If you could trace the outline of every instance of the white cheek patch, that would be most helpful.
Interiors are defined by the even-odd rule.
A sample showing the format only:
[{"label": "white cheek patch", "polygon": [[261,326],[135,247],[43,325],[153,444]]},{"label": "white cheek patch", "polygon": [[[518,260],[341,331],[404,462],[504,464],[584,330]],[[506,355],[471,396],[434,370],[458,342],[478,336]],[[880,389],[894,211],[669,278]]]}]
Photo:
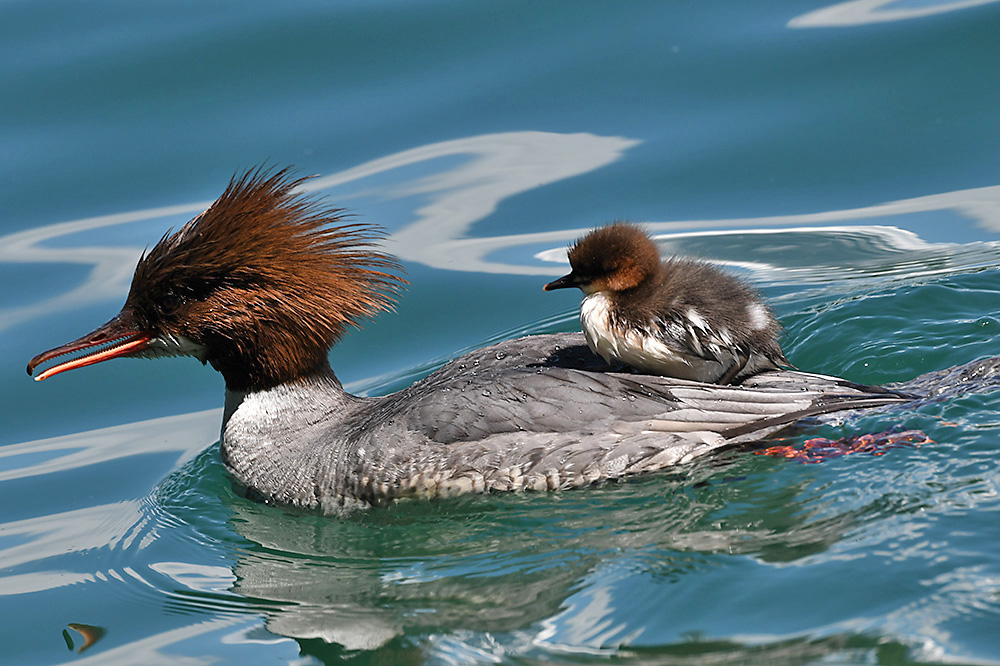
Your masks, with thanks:
[{"label": "white cheek patch", "polygon": [[147,358],[156,358],[182,356],[192,356],[203,362],[206,360],[207,348],[181,335],[166,335],[152,339],[145,350],[139,356]]}]

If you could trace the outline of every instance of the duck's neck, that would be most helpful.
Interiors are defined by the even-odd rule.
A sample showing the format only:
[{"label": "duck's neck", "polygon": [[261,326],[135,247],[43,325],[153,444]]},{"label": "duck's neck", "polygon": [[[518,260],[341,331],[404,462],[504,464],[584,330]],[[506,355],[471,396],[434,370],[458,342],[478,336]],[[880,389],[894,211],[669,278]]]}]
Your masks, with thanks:
[{"label": "duck's neck", "polygon": [[[333,470],[344,465],[350,454],[339,428],[360,400],[345,391],[326,362],[317,370],[299,379],[264,390],[247,392],[234,391],[227,387],[221,438],[222,459],[235,477],[247,487],[256,489],[268,499],[299,506],[315,506],[319,490],[316,486],[317,478],[336,479],[342,477]],[[328,471],[318,475],[320,468]]]},{"label": "duck's neck", "polygon": [[223,434],[230,420],[248,397],[255,396],[280,400],[282,395],[292,397],[292,412],[299,406],[306,412],[310,402],[321,396],[324,403],[341,400],[348,401],[354,397],[346,392],[327,361],[325,361],[311,372],[293,381],[280,384],[272,388],[260,390],[235,390],[227,384],[225,392],[225,402],[222,428]]}]

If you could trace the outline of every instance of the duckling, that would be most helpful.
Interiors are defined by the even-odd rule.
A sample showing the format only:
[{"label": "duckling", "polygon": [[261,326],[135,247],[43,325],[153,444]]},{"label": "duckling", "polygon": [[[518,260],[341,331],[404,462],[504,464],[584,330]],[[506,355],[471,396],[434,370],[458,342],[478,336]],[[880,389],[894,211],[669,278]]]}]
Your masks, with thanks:
[{"label": "duckling", "polygon": [[572,272],[544,286],[545,291],[578,286],[585,295],[581,305],[581,325],[590,349],[612,367],[621,363],[641,372],[727,385],[762,371],[791,367],[777,340],[783,329],[757,291],[741,280],[708,263],[680,257],[661,260],[656,244],[640,227],[621,221],[596,229],[578,240],[568,252]]}]

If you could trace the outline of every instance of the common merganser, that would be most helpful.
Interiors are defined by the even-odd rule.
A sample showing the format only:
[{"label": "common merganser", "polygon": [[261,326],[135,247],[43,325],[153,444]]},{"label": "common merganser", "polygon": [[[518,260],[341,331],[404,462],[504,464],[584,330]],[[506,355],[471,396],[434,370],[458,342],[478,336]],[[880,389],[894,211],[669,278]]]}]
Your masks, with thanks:
[{"label": "common merganser", "polygon": [[456,359],[410,387],[383,397],[357,397],[346,392],[329,366],[328,352],[349,326],[392,307],[402,283],[395,260],[374,248],[381,233],[371,225],[345,224],[341,210],[327,208],[295,191],[302,181],[287,172],[256,169],[234,177],[221,197],[206,211],[163,239],[139,260],[125,305],[117,316],[88,335],[34,357],[27,366],[29,374],[46,361],[82,350],[86,355],[59,362],[40,373],[36,380],[117,357],[191,356],[211,364],[226,380],[226,398],[221,437],[221,455],[230,472],[252,495],[265,501],[335,512],[409,496],[440,496],[467,492],[562,489],[668,467],[732,443],[757,438],[810,415],[907,401],[905,394],[792,371],[763,373],[737,387],[710,385],[668,377],[586,370],[597,361],[578,333],[529,336],[480,349]]},{"label": "common merganser", "polygon": [[581,305],[581,325],[590,349],[611,366],[627,365],[639,371],[711,383],[727,384],[762,371],[790,367],[777,340],[782,330],[772,311],[752,286],[708,263],[680,257],[661,260],[656,244],[637,226],[619,221],[595,230],[579,239],[568,252],[572,272],[544,286],[545,291],[578,286],[585,295]]}]

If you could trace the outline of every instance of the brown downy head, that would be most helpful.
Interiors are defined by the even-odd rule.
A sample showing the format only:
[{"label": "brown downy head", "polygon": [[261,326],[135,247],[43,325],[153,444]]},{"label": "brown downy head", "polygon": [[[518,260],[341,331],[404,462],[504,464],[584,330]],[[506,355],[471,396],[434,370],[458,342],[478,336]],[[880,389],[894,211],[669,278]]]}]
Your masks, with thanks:
[{"label": "brown downy head", "polygon": [[397,291],[405,281],[390,272],[400,268],[391,257],[374,249],[383,232],[366,224],[344,224],[342,210],[326,208],[294,191],[306,179],[290,177],[287,169],[274,172],[259,168],[235,177],[213,206],[174,233],[165,235],[157,245],[139,260],[125,305],[115,318],[84,337],[36,356],[28,365],[29,375],[42,362],[80,350],[91,353],[54,365],[35,378],[40,380],[64,371],[117,357],[194,356],[220,370],[232,391],[262,390],[301,377],[324,364],[330,348],[352,325],[379,312],[392,309]]},{"label": "brown downy head", "polygon": [[568,255],[572,270],[569,274],[545,285],[544,290],[548,291],[563,288],[578,287],[587,294],[603,291],[624,291],[635,287],[659,270],[661,262],[658,249],[655,244],[641,228],[629,223],[619,221],[597,229],[578,240],[570,250]]}]

